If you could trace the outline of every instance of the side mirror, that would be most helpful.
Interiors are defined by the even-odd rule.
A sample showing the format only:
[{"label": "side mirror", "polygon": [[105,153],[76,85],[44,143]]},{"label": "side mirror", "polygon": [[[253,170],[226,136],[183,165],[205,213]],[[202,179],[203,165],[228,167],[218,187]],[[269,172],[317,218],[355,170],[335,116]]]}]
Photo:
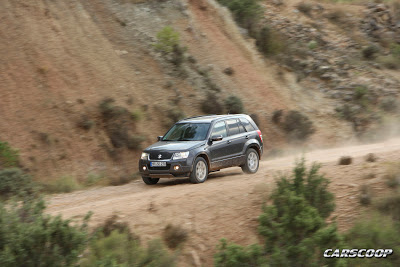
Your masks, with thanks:
[{"label": "side mirror", "polygon": [[157,139],[159,141],[161,141],[163,137],[164,136],[158,136]]},{"label": "side mirror", "polygon": [[211,137],[211,141],[214,141],[212,142],[216,141],[220,141],[224,138],[223,137],[222,135],[215,135],[217,136],[213,136]]}]

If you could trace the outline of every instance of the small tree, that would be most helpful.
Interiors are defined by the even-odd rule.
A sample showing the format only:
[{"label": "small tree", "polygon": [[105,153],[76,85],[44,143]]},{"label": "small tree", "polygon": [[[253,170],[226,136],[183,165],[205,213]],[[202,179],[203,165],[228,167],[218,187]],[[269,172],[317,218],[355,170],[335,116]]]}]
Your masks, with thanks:
[{"label": "small tree", "polygon": [[179,46],[180,38],[180,37],[179,33],[174,30],[171,26],[167,26],[157,33],[157,41],[155,45],[153,46],[160,52],[169,54],[169,53],[173,52],[175,47]]},{"label": "small tree", "polygon": [[79,259],[79,256],[85,248],[87,241],[87,222],[90,216],[86,216],[81,226],[71,226],[70,220],[64,220],[59,216],[54,217],[44,214],[45,207],[44,202],[39,200],[27,199],[20,206],[16,203],[10,207],[6,207],[0,203],[0,266],[9,267],[60,266],[75,266]]},{"label": "small tree", "polygon": [[283,123],[283,128],[288,134],[291,139],[300,141],[305,140],[311,135],[315,132],[315,127],[314,129],[313,123],[307,116],[295,110],[291,110],[285,117],[285,119]]},{"label": "small tree", "polygon": [[244,112],[244,109],[243,104],[240,98],[236,96],[232,95],[225,99],[225,107],[229,114],[239,114]]}]

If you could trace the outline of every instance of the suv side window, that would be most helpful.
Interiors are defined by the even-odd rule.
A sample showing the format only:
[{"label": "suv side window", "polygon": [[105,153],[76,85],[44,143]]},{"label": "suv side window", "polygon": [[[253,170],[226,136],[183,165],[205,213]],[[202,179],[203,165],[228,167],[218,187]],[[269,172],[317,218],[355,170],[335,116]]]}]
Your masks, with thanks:
[{"label": "suv side window", "polygon": [[239,134],[240,131],[239,130],[238,123],[236,119],[230,119],[226,121],[227,123],[227,124],[229,135],[230,136],[234,135]]},{"label": "suv side window", "polygon": [[247,132],[254,131],[255,129],[247,119],[241,118],[240,119],[240,120],[245,128]]},{"label": "suv side window", "polygon": [[227,131],[226,126],[224,121],[220,121],[215,124],[213,129],[212,132],[211,136],[216,136],[220,135],[224,138],[227,137]]},{"label": "suv side window", "polygon": [[240,120],[238,120],[238,124],[240,133],[242,133],[246,132],[246,130],[242,123],[241,124]]}]

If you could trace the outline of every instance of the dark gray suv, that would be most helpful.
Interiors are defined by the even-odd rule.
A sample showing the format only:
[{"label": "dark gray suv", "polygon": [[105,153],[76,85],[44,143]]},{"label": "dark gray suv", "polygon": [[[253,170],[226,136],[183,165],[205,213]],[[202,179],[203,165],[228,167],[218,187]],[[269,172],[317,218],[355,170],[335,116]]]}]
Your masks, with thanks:
[{"label": "dark gray suv", "polygon": [[245,173],[256,173],[259,166],[259,161],[263,152],[263,141],[261,132],[250,116],[241,114],[235,115],[217,115],[193,117],[184,119],[178,122],[163,136],[158,136],[158,142],[146,148],[143,152],[139,161],[139,170],[145,183],[150,185],[158,182],[160,178],[184,178],[189,177],[192,183],[201,183],[205,181],[209,173],[225,168],[235,166],[240,166]]}]

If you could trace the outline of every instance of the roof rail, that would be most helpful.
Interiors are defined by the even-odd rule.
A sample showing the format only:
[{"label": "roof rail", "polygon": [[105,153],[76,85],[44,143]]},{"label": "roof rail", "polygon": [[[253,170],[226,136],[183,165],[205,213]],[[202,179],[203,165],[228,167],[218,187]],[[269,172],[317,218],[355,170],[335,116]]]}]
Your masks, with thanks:
[{"label": "roof rail", "polygon": [[208,114],[210,115],[206,115],[194,116],[185,118],[180,120],[180,121],[190,119],[201,117],[214,116],[216,116],[216,114]]}]

